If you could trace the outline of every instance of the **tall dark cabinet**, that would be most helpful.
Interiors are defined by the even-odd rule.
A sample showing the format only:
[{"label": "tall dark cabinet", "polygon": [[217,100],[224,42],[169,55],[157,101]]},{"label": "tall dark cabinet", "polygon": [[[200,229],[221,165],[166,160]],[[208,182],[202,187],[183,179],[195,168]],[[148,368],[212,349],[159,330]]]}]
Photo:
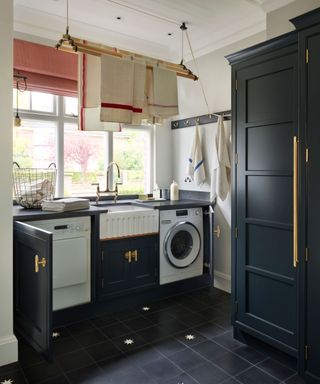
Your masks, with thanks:
[{"label": "tall dark cabinet", "polygon": [[301,133],[300,137],[301,153],[301,177],[300,181],[301,191],[301,202],[299,224],[301,228],[300,235],[300,256],[306,260],[301,265],[301,292],[300,299],[301,315],[300,319],[301,325],[301,347],[300,356],[301,366],[308,383],[320,383],[320,258],[320,240],[318,219],[320,214],[320,128],[319,120],[320,102],[320,11],[316,10],[307,14],[292,20],[299,32],[300,62],[300,121]]},{"label": "tall dark cabinet", "polygon": [[291,34],[283,38],[272,41],[229,57],[232,67],[234,88],[233,97],[233,116],[234,150],[236,163],[234,169],[233,220],[235,235],[233,254],[233,269],[234,324],[237,335],[243,331],[260,338],[296,356],[298,348],[298,340],[297,336],[298,320],[297,272],[293,262],[293,139],[298,136],[298,47],[296,34]]},{"label": "tall dark cabinet", "polygon": [[296,27],[295,31],[226,57],[232,65],[232,89],[233,145],[234,162],[233,166],[232,223],[233,230],[232,269],[233,324],[235,337],[245,339],[250,335],[260,339],[298,358],[299,373],[306,378],[307,383],[320,383],[320,238],[317,220],[320,216],[320,126],[318,114],[320,110],[320,8],[291,20]]}]

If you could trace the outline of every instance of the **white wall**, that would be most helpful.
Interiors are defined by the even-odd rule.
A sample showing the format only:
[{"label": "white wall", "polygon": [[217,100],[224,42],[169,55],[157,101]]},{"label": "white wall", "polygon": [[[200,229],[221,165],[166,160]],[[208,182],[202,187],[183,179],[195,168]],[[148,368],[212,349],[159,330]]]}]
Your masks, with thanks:
[{"label": "white wall", "polygon": [[172,181],[172,139],[171,128],[169,124],[164,125],[155,127],[155,136],[154,159],[155,169],[154,182],[161,188],[169,188]]},{"label": "white wall", "polygon": [[0,152],[0,162],[1,166],[0,181],[0,210],[1,214],[0,219],[0,242],[1,246],[0,259],[0,366],[6,364],[17,361],[17,341],[13,333],[13,299],[12,276],[12,69],[12,47],[13,25],[13,0],[2,0],[0,7],[0,77],[1,81],[0,94],[0,125],[1,129]]},{"label": "white wall", "polygon": [[320,7],[320,0],[297,0],[283,7],[276,10],[272,11],[267,14],[267,40],[293,30],[295,29],[293,25],[289,20],[290,19],[307,12],[315,8]]},{"label": "white wall", "polygon": [[[260,33],[199,58],[198,61],[199,68],[211,112],[217,112],[231,109],[231,70],[227,60],[223,57],[228,54],[245,48],[265,40],[265,33]],[[216,131],[217,124],[211,124],[200,127],[202,135],[203,153],[206,161],[207,175],[207,182],[201,187],[196,187],[193,182],[185,182],[185,176],[186,162],[189,155],[193,137],[194,127],[172,130],[172,137],[173,178],[179,183],[180,189],[189,190],[210,191],[210,178],[209,165],[211,162],[213,142]],[[219,224],[222,231],[220,239],[215,239],[214,253],[215,275],[215,286],[230,292],[231,245],[231,200],[230,194],[224,202],[219,200],[215,209],[215,225]],[[183,118],[206,114],[207,110],[201,91],[199,82],[194,82],[190,80],[179,78],[178,85],[179,104],[180,114],[177,118]],[[226,133],[230,138],[230,122],[225,121],[225,127]],[[187,66],[193,69],[192,63],[188,63]]]}]

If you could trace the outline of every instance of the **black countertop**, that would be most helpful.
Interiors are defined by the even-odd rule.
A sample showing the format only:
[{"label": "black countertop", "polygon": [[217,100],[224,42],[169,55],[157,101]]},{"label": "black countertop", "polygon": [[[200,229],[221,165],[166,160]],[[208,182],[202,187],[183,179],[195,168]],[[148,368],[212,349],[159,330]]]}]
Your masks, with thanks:
[{"label": "black countertop", "polygon": [[[94,202],[88,209],[66,212],[58,212],[44,211],[37,209],[26,209],[18,205],[13,206],[13,216],[14,220],[33,220],[50,219],[85,216],[90,216],[106,212],[108,211],[108,206],[114,205],[111,199],[110,201],[102,201],[100,206],[96,206]],[[185,199],[177,201],[169,201],[171,200],[161,201],[138,202],[135,200],[118,200],[117,205],[126,204],[130,204],[147,208],[148,207],[154,209],[163,210],[182,209],[196,207],[205,207],[210,205],[210,202],[201,200],[190,200]]]}]

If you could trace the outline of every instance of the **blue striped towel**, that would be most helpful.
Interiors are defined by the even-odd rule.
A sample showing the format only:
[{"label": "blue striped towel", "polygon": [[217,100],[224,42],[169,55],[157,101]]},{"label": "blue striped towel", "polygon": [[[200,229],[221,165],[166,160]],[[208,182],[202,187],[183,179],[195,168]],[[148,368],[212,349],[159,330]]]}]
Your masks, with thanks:
[{"label": "blue striped towel", "polygon": [[186,172],[189,177],[194,181],[196,185],[200,186],[205,182],[206,178],[204,164],[204,159],[202,154],[202,150],[201,143],[198,126],[196,126],[192,147],[190,155],[188,159],[187,169]]}]

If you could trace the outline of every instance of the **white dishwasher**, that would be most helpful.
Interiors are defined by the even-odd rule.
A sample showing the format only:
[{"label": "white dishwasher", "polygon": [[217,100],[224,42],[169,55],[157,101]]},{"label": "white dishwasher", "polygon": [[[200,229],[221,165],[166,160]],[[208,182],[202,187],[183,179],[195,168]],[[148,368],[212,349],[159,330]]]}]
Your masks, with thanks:
[{"label": "white dishwasher", "polygon": [[89,216],[81,217],[58,219],[33,221],[26,223],[47,231],[53,233],[53,310],[58,310],[89,302],[91,301],[91,250],[90,245],[91,221]]}]

